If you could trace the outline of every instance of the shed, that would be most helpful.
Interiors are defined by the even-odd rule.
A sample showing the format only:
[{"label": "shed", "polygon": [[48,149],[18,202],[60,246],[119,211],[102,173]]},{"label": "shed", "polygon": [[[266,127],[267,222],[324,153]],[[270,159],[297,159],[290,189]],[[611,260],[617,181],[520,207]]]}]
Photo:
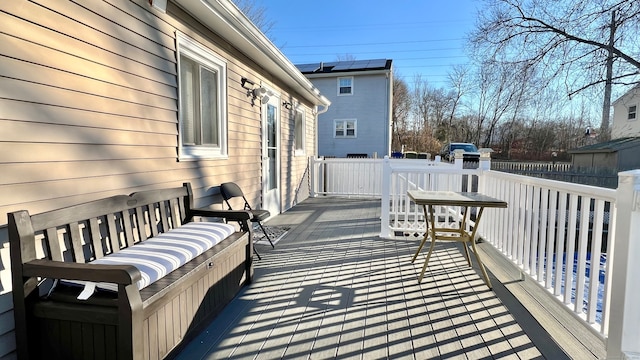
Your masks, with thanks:
[{"label": "shed", "polygon": [[567,151],[572,157],[572,165],[580,167],[605,168],[621,171],[640,168],[640,159],[637,155],[640,150],[640,137],[624,137],[604,142],[585,146],[575,149]]}]

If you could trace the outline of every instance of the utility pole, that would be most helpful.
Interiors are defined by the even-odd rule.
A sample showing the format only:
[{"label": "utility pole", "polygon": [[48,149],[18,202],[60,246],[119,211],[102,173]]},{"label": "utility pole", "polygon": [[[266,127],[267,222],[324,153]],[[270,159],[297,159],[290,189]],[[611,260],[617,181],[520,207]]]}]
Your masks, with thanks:
[{"label": "utility pole", "polygon": [[614,59],[612,50],[614,45],[616,28],[615,17],[615,9],[611,14],[610,35],[608,45],[608,55],[606,63],[606,78],[602,114],[602,118],[600,130],[600,140],[605,141],[609,140],[610,136],[609,123],[610,125],[610,115],[611,99],[612,85],[613,63]]}]

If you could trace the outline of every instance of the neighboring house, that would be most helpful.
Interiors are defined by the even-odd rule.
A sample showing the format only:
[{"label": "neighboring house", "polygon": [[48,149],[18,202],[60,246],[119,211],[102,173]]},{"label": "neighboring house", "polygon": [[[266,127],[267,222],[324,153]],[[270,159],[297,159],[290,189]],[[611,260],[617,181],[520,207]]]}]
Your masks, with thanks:
[{"label": "neighboring house", "polygon": [[330,157],[364,156],[369,157],[382,157],[390,154],[391,146],[392,83],[393,85],[392,60],[378,59],[374,60],[359,60],[306,64],[296,65],[332,103],[329,110],[318,115],[318,155]]},{"label": "neighboring house", "polygon": [[614,139],[625,137],[640,137],[640,115],[637,110],[640,110],[640,85],[637,85],[615,101],[613,102],[614,114],[611,129],[611,138]]},{"label": "neighboring house", "polygon": [[220,203],[212,190],[222,182],[233,181],[240,185],[252,203],[279,214],[309,196],[307,176],[308,157],[315,156],[316,114],[331,104],[296,67],[228,0],[203,1],[181,0],[122,0],[38,1],[12,0],[0,2],[0,178],[0,358],[12,354],[14,347],[9,248],[6,225],[8,212],[26,209],[35,213],[118,194],[128,194],[136,191],[178,186],[187,181],[192,183],[198,206]]},{"label": "neighboring house", "polygon": [[611,140],[606,142],[592,144],[568,151],[572,156],[572,164],[575,166],[601,168],[606,168],[621,171],[640,168],[640,159],[637,155],[640,150],[640,121],[638,111],[640,104],[640,85],[637,85],[615,101],[613,103],[614,113],[611,128]]}]

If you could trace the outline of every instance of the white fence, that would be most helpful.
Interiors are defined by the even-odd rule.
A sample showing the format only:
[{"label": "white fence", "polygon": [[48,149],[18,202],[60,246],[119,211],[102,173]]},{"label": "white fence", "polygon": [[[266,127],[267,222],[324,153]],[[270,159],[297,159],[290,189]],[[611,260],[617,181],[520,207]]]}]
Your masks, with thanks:
[{"label": "white fence", "polygon": [[[410,189],[465,191],[480,192],[506,201],[510,205],[505,209],[488,209],[478,231],[479,235],[494,246],[524,272],[563,303],[571,313],[584,321],[585,325],[608,340],[608,358],[621,358],[622,351],[640,352],[640,341],[631,334],[640,334],[640,281],[640,242],[630,239],[640,237],[640,173],[626,173],[627,181],[621,173],[620,184],[625,184],[616,190],[568,183],[486,170],[489,164],[481,164],[481,169],[470,169],[422,160],[394,159],[332,159],[312,161],[312,185],[315,195],[335,195],[381,197],[381,237],[389,238],[410,236],[418,238],[424,235],[425,228],[423,211],[410,201],[406,194]],[[460,209],[440,208],[440,218],[454,226],[460,216]],[[472,220],[467,226],[475,226]],[[619,255],[613,262],[614,253]],[[621,212],[621,207],[629,210]]]}]

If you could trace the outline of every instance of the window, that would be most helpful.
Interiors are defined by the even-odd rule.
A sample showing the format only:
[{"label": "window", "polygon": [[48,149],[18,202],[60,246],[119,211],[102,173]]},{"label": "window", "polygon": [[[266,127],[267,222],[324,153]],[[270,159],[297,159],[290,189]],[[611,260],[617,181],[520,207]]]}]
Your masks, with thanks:
[{"label": "window", "polygon": [[340,77],[342,78],[338,78],[338,96],[343,95],[349,95],[353,94],[353,77]]},{"label": "window", "polygon": [[628,120],[634,120],[636,119],[637,107],[636,105],[632,106],[629,106],[628,109]]},{"label": "window", "polygon": [[305,127],[304,114],[302,110],[296,110],[294,117],[294,135],[295,155],[304,155],[305,151]]},{"label": "window", "polygon": [[335,131],[334,133],[336,138],[340,137],[344,138],[349,137],[355,138],[357,134],[356,131],[356,120],[334,120],[334,127]]},{"label": "window", "polygon": [[180,159],[215,158],[226,157],[227,153],[226,112],[226,63],[212,52],[200,44],[180,33],[177,33],[179,80],[179,136],[180,134],[179,153]]}]

